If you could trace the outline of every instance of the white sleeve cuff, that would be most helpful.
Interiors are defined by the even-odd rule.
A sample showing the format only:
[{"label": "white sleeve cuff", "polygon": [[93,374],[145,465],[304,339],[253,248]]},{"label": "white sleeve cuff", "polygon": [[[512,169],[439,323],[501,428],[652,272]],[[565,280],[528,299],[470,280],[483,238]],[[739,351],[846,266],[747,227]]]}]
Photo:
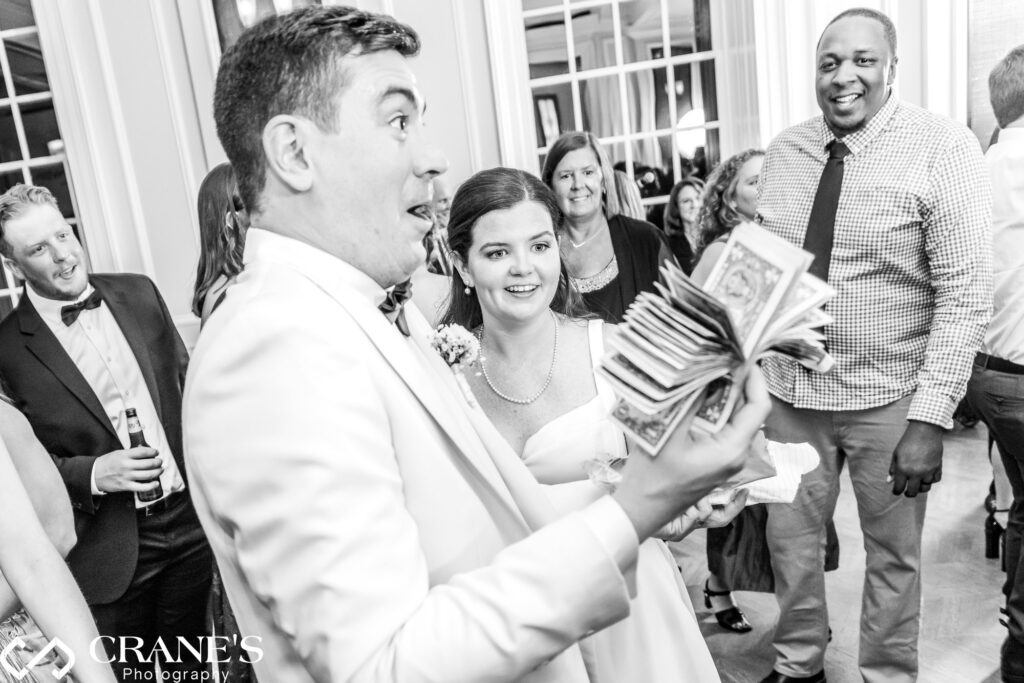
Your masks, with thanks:
[{"label": "white sleeve cuff", "polygon": [[93,496],[102,496],[107,494],[99,490],[96,481],[95,470],[96,464],[95,460],[90,472],[90,486],[91,492]]},{"label": "white sleeve cuff", "polygon": [[635,593],[635,571],[639,549],[639,540],[632,523],[619,504],[606,494],[580,512],[586,524],[608,554],[619,567],[630,586],[630,594]]}]

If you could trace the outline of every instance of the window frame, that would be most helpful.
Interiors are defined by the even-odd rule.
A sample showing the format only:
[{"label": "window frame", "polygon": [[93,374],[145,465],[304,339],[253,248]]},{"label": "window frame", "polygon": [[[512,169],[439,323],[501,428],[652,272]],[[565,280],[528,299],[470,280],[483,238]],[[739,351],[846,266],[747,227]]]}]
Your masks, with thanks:
[{"label": "window frame", "polygon": [[[675,66],[705,63],[715,64],[721,55],[715,44],[711,50],[697,51],[696,36],[693,42],[693,53],[672,56],[672,48],[680,43],[670,36],[669,0],[659,0],[661,31],[637,37],[645,53],[636,61],[626,62],[623,57],[623,28],[621,24],[620,0],[563,0],[541,8],[523,10],[523,1],[485,0],[485,8],[502,164],[525,169],[539,175],[541,157],[548,147],[537,147],[534,100],[537,87],[570,83],[572,91],[572,113],[562,112],[565,123],[571,122],[576,129],[582,128],[582,105],[579,83],[594,77],[616,76],[618,81],[621,125],[625,133],[598,137],[604,145],[623,144],[627,175],[633,176],[633,143],[670,137],[673,152],[670,165],[673,183],[681,179],[681,167],[675,133],[691,128],[666,127],[648,131],[641,131],[630,128],[627,76],[634,73],[651,73],[653,69],[665,69],[668,92],[675,92]],[[578,71],[574,59],[567,59],[568,73],[530,79],[525,21],[532,18],[561,16],[567,53],[576,49],[572,32],[573,11],[609,6],[612,10],[613,36],[604,40],[614,43],[615,63],[611,66]],[[669,121],[679,121],[675,97],[668,97]],[[668,194],[644,198],[643,205],[664,204],[668,199]],[[721,130],[721,121],[712,121],[696,127],[709,131]],[[654,59],[649,56],[651,46],[662,48],[664,57]],[[694,79],[693,85],[699,85],[699,79]],[[708,17],[714,12],[707,7]],[[717,0],[696,0],[707,3]]]}]

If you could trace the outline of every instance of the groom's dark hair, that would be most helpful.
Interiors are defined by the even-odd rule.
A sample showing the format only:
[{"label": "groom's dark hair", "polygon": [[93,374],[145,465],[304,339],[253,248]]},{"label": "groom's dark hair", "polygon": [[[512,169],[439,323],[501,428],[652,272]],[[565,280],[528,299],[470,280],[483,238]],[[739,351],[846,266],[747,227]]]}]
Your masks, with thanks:
[{"label": "groom's dark hair", "polygon": [[222,56],[217,76],[214,100],[214,113],[218,137],[237,174],[240,197],[251,213],[260,211],[259,197],[265,185],[267,168],[262,145],[263,128],[272,117],[282,114],[297,114],[308,118],[324,131],[337,132],[337,95],[345,83],[347,72],[338,66],[341,57],[393,50],[406,57],[417,55],[420,47],[419,37],[413,29],[389,17],[342,6],[316,6],[299,9],[280,16],[269,18],[247,30]]}]

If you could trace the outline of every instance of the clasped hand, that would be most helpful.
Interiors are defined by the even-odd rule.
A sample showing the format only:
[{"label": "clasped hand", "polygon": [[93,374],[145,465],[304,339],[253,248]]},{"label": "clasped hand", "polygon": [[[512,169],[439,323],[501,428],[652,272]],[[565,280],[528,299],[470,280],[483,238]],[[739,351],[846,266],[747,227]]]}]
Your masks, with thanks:
[{"label": "clasped hand", "polygon": [[747,501],[748,493],[746,489],[734,489],[728,502],[723,505],[712,505],[710,495],[706,496],[688,509],[683,516],[684,525],[690,529],[697,528],[719,528],[727,525],[741,512]]},{"label": "clasped hand", "polygon": [[150,447],[135,447],[127,449],[113,451],[97,458],[94,467],[94,474],[97,488],[103,492],[131,491],[136,493],[153,490],[157,487],[159,475],[163,472],[162,462],[156,450]]}]

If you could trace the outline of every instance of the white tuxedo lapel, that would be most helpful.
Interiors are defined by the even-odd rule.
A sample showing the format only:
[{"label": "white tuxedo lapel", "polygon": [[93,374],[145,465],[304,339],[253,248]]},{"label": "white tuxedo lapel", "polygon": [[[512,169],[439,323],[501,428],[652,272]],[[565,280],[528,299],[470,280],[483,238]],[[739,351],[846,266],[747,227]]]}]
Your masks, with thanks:
[{"label": "white tuxedo lapel", "polygon": [[[493,490],[527,532],[529,529],[495,464],[488,455],[487,450],[466,418],[466,412],[459,403],[465,401],[450,371],[428,344],[429,327],[418,310],[407,310],[406,314],[414,340],[412,344],[376,308],[357,302],[351,304],[336,296],[334,297],[350,315],[423,406],[452,440],[459,451],[454,455],[468,463]],[[440,367],[429,367],[436,362]],[[418,355],[416,346],[423,351]]]},{"label": "white tuxedo lapel", "polygon": [[[558,515],[533,475],[475,402],[471,406],[467,400],[461,407],[473,432],[489,453],[491,461],[531,529],[536,530],[555,520]],[[439,371],[453,393],[461,394],[462,389],[458,385],[451,371],[436,352],[429,345],[427,338],[430,328],[422,314],[418,311],[408,316],[412,338]]]},{"label": "white tuxedo lapel", "polygon": [[532,529],[537,530],[557,519],[559,515],[545,493],[543,488],[482,411],[478,408],[469,412],[470,420],[477,434],[491,454],[494,463],[517,505]]}]

